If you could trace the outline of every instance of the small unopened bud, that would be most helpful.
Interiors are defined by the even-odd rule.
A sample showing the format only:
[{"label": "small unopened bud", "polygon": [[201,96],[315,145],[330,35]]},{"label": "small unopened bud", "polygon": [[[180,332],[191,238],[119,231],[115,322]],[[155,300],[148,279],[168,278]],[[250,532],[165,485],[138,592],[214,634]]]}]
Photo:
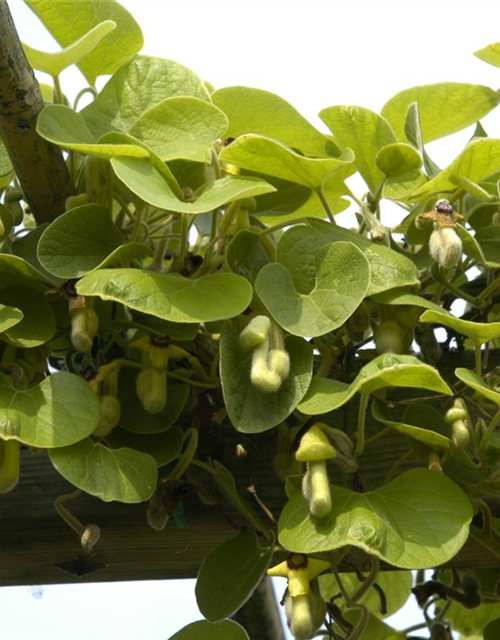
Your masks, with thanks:
[{"label": "small unopened bud", "polygon": [[456,265],[459,261],[462,255],[462,241],[453,227],[441,227],[434,230],[430,236],[429,245],[429,251],[431,256],[441,268],[448,269]]},{"label": "small unopened bud", "polygon": [[402,327],[395,320],[387,320],[375,328],[374,337],[377,353],[381,354],[386,353],[391,353],[400,354],[407,353],[412,343],[413,335],[411,329]]},{"label": "small unopened bud", "polygon": [[451,438],[454,445],[460,448],[465,449],[469,447],[471,439],[471,434],[468,425],[468,415],[465,403],[462,399],[457,398],[454,403],[453,407],[448,410],[445,416],[446,421],[451,424]]},{"label": "small unopened bud", "polygon": [[246,448],[240,443],[239,442],[236,446],[235,451],[238,458],[246,458],[248,454],[248,452]]},{"label": "small unopened bud", "polygon": [[74,310],[71,314],[71,340],[73,345],[78,351],[85,352],[89,351],[92,347],[93,341],[98,329],[98,316],[93,308],[86,306],[86,307]]},{"label": "small unopened bud", "polygon": [[119,423],[121,412],[121,406],[119,401],[115,396],[109,395],[103,395],[100,399],[100,415],[99,422],[93,433],[94,436],[100,437],[104,437],[110,433]]},{"label": "small unopened bud", "polygon": [[259,345],[254,349],[250,374],[251,382],[261,391],[265,393],[272,393],[277,391],[280,387],[282,383],[282,379],[276,371],[270,370],[268,363],[268,338],[263,343]]},{"label": "small unopened bud", "polygon": [[271,326],[271,320],[266,316],[260,315],[253,318],[241,332],[239,338],[240,345],[243,349],[248,350],[254,348],[265,341],[268,336]]},{"label": "small unopened bud", "polygon": [[165,407],[167,400],[167,381],[165,371],[153,368],[148,368],[141,371],[137,377],[136,386],[137,394],[146,411],[153,414],[161,412]]},{"label": "small unopened bud", "polygon": [[286,350],[278,349],[271,349],[269,352],[268,361],[269,369],[277,374],[283,381],[288,377],[290,370],[290,359],[289,355]]},{"label": "small unopened bud", "polygon": [[88,555],[92,553],[93,549],[98,542],[101,534],[100,529],[97,525],[91,524],[86,526],[80,538],[81,542],[82,550],[84,555]]}]

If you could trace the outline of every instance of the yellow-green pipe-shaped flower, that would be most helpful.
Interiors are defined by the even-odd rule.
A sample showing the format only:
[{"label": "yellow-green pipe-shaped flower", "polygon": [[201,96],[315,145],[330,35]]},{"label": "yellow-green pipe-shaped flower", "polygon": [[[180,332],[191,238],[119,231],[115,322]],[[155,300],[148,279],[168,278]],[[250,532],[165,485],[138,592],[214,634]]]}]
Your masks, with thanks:
[{"label": "yellow-green pipe-shaped flower", "polygon": [[321,422],[312,425],[302,438],[296,454],[296,460],[307,463],[307,470],[302,481],[302,489],[304,497],[308,500],[311,514],[319,518],[325,518],[330,512],[332,507],[330,486],[326,463],[327,459],[334,459],[338,456],[336,450],[331,444],[327,436],[321,427]]},{"label": "yellow-green pipe-shaped flower", "polygon": [[288,581],[288,588],[289,594],[293,597],[309,594],[310,588],[310,582],[330,567],[328,562],[314,558],[311,558],[304,554],[296,553],[292,553],[281,563],[272,567],[267,570],[267,575],[273,577],[285,577]]},{"label": "yellow-green pipe-shaped flower", "polygon": [[250,377],[251,381],[257,388],[265,393],[272,393],[278,390],[282,383],[282,379],[278,373],[270,369],[268,361],[269,345],[269,340],[266,336],[265,341],[254,348],[250,372]]},{"label": "yellow-green pipe-shaped flower", "polygon": [[267,316],[259,315],[251,319],[244,329],[240,332],[239,339],[240,345],[244,350],[249,350],[263,343],[266,339],[268,337],[271,326],[271,321]]}]

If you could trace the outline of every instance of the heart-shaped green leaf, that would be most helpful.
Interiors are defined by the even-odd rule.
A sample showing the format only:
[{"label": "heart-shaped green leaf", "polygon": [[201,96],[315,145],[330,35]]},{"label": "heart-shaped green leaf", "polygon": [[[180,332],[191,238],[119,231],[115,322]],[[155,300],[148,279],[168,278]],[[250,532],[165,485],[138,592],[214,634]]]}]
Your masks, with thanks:
[{"label": "heart-shaped green leaf", "polygon": [[157,481],[157,466],[153,457],[145,453],[126,448],[120,449],[110,449],[102,444],[93,442],[89,437],[73,445],[49,450],[49,455],[52,463],[58,472],[73,485],[91,495],[101,498],[104,502],[117,501],[127,503],[137,503],[149,499],[154,491]]},{"label": "heart-shaped green leaf", "polygon": [[45,230],[49,225],[49,223],[43,223],[25,233],[20,237],[16,237],[12,243],[11,248],[13,254],[28,263],[34,276],[38,279],[53,285],[59,285],[64,283],[65,279],[57,277],[47,271],[39,262],[37,254],[38,243],[41,236]]},{"label": "heart-shaped green leaf", "polygon": [[456,317],[445,311],[426,310],[420,318],[420,322],[435,323],[449,327],[466,336],[472,340],[481,344],[497,339],[500,335],[500,322],[483,323],[467,321]]},{"label": "heart-shaped green leaf", "polygon": [[238,431],[246,433],[258,433],[272,428],[287,418],[301,400],[309,386],[312,374],[312,347],[304,339],[290,336],[286,341],[286,348],[290,357],[290,372],[277,392],[271,393],[262,392],[250,382],[250,371],[252,359],[252,351],[243,350],[240,345],[238,332],[232,323],[226,323],[221,338],[221,357],[220,370],[223,394],[230,421]]},{"label": "heart-shaped green leaf", "polygon": [[78,66],[86,78],[90,85],[94,85],[97,76],[105,74],[112,74],[122,66],[127,60],[141,49],[143,45],[143,36],[140,28],[130,13],[116,1],[102,2],[95,2],[91,0],[79,0],[75,2],[58,3],[56,7],[51,0],[25,0],[26,4],[37,16],[62,47],[68,47],[95,27],[105,21],[112,20],[117,24],[116,29],[110,33],[86,55],[78,61]]},{"label": "heart-shaped green leaf", "polygon": [[42,292],[46,292],[46,286],[41,283],[47,279],[44,277],[23,258],[12,254],[0,254],[0,288],[4,288],[11,285],[19,285]]},{"label": "heart-shaped green leaf", "polygon": [[208,554],[201,565],[196,584],[196,595],[197,603],[201,613],[210,621],[215,622],[231,616],[246,602],[262,579],[270,563],[273,553],[272,547],[262,548],[259,544],[255,532],[245,532],[221,544]]},{"label": "heart-shaped green leaf", "polygon": [[232,621],[228,620],[214,623],[204,620],[189,624],[178,632],[169,638],[169,640],[249,640],[248,636],[244,629],[238,624]]},{"label": "heart-shaped green leaf", "polygon": [[157,434],[168,430],[175,422],[183,410],[189,396],[190,386],[186,383],[168,380],[167,387],[167,403],[163,411],[153,414],[146,412],[137,395],[136,388],[136,379],[138,374],[136,370],[126,369],[120,372],[119,397],[122,409],[121,413],[120,426],[127,431],[143,435]]},{"label": "heart-shaped green leaf", "polygon": [[[402,607],[410,596],[413,579],[411,571],[381,571],[377,577],[376,584],[383,590],[386,613],[381,613],[382,603],[379,591],[372,586],[358,602],[363,605],[375,616],[379,618],[384,618],[393,614]],[[333,574],[327,573],[319,577],[320,590],[325,601],[329,601],[340,593],[337,581]],[[355,573],[341,573],[342,582],[348,594],[352,597],[363,583]],[[336,598],[336,604],[344,611],[349,610],[343,599]]]},{"label": "heart-shaped green leaf", "polygon": [[79,280],[77,288],[79,294],[89,296],[97,296],[105,300],[113,300],[121,303],[130,308],[173,322],[185,322],[190,323],[220,320],[234,317],[246,309],[252,299],[252,286],[243,278],[235,274],[227,273],[215,273],[195,280],[175,274],[162,275],[137,269],[103,269],[91,273]]},{"label": "heart-shaped green leaf", "polygon": [[307,222],[316,235],[316,243],[318,248],[331,242],[344,241],[351,242],[361,249],[370,264],[370,285],[366,295],[368,296],[398,287],[412,285],[419,285],[418,271],[414,263],[405,256],[384,245],[375,243],[357,233],[339,226],[330,224],[321,220],[311,219]]},{"label": "heart-shaped green leaf", "polygon": [[372,192],[374,193],[384,177],[376,162],[377,153],[385,146],[397,142],[396,136],[388,123],[379,115],[365,108],[353,106],[334,106],[322,110],[319,115],[333,134],[335,142],[342,149],[351,148],[355,155],[354,164]]},{"label": "heart-shaped green leaf", "polygon": [[40,263],[46,270],[55,275],[65,279],[78,278],[93,270],[113,251],[123,242],[123,236],[113,223],[108,209],[99,205],[91,204],[78,207],[69,211],[55,219],[46,229],[39,240],[37,253]]},{"label": "heart-shaped green leaf", "polygon": [[308,501],[298,492],[285,506],[279,521],[279,542],[290,551],[308,554],[334,550],[349,545],[358,547],[397,567],[412,569],[434,567],[451,559],[465,543],[473,513],[469,499],[456,484],[445,476],[425,469],[413,469],[402,474],[388,484],[375,491],[362,494],[337,486],[331,486],[333,508],[329,516],[320,520],[310,516]]},{"label": "heart-shaped green leaf", "polygon": [[307,158],[297,153],[277,140],[253,134],[246,134],[241,136],[221,151],[220,156],[221,161],[230,163],[247,170],[269,175],[303,185],[313,189],[318,189],[339,169],[353,161],[354,155],[351,150],[346,150],[337,158]]},{"label": "heart-shaped green leaf", "polygon": [[449,166],[412,194],[412,200],[419,201],[432,194],[449,191],[453,192],[458,189],[455,178],[459,175],[477,183],[500,170],[500,139],[480,138],[469,143],[464,150]]},{"label": "heart-shaped green leaf", "polygon": [[456,368],[455,373],[456,377],[469,387],[473,389],[484,397],[498,405],[500,408],[500,394],[488,386],[481,377],[474,372],[465,368]]},{"label": "heart-shaped green leaf", "polygon": [[484,86],[464,83],[445,82],[414,87],[401,91],[389,100],[382,109],[382,115],[390,123],[400,140],[405,140],[405,118],[408,107],[413,103],[418,103],[423,137],[425,143],[453,133],[475,123],[490,111],[497,106],[500,100],[499,92]]},{"label": "heart-shaped green leaf", "polygon": [[131,432],[121,428],[116,428],[109,434],[105,438],[107,444],[113,449],[129,448],[144,453],[148,454],[154,458],[158,467],[164,466],[176,459],[181,450],[183,431],[177,427],[173,427],[166,432],[151,434],[140,434]]},{"label": "heart-shaped green leaf", "polygon": [[42,448],[60,447],[78,442],[94,431],[99,419],[99,400],[89,385],[81,378],[71,373],[61,372],[53,374],[46,378],[37,386],[24,391],[19,390],[10,385],[4,376],[0,381],[0,432],[3,439],[14,439],[31,446]]},{"label": "heart-shaped green leaf", "polygon": [[17,308],[0,304],[0,332],[4,332],[17,324],[23,319],[23,314],[21,310]]},{"label": "heart-shaped green leaf", "polygon": [[105,159],[109,159],[115,156],[130,156],[138,158],[145,158],[150,155],[147,150],[136,144],[118,144],[99,142],[90,132],[82,116],[68,106],[57,104],[52,104],[46,106],[39,115],[37,121],[37,133],[50,142],[63,148]]},{"label": "heart-shaped green leaf", "polygon": [[450,438],[428,428],[424,428],[398,421],[391,420],[388,410],[379,402],[375,400],[372,404],[372,413],[374,418],[379,422],[412,439],[425,445],[431,449],[440,453],[443,453],[450,450],[452,445]]},{"label": "heart-shaped green leaf", "polygon": [[46,52],[35,49],[23,43],[23,47],[29,63],[33,68],[53,76],[57,76],[65,69],[78,61],[92,52],[105,36],[115,29],[117,25],[113,20],[105,20],[94,27],[79,38],[61,50],[56,52]]},{"label": "heart-shaped green leaf", "polygon": [[191,96],[205,100],[209,100],[209,94],[204,84],[194,72],[180,64],[166,59],[143,56],[137,56],[124,65],[113,75],[93,102],[86,107],[81,112],[91,133],[97,138],[111,131],[128,132],[143,113],[148,109],[168,97],[181,96]]},{"label": "heart-shaped green leaf", "polygon": [[188,96],[179,96],[167,98],[144,112],[130,130],[130,134],[142,141],[158,155],[165,162],[176,159],[185,159],[209,164],[213,144],[218,138],[222,137],[228,126],[228,119],[220,109],[205,100]]},{"label": "heart-shaped green leaf", "polygon": [[279,96],[264,90],[239,86],[221,88],[212,94],[213,102],[229,117],[229,127],[226,133],[227,137],[236,138],[243,134],[251,133],[265,136],[276,139],[292,148],[301,151],[305,156],[322,157],[330,155],[338,155],[338,151],[330,139],[316,129],[297,111],[289,103]]},{"label": "heart-shaped green leaf", "polygon": [[52,309],[45,296],[38,291],[18,286],[11,286],[0,290],[0,304],[19,309],[23,316],[21,320],[2,333],[2,339],[6,340],[12,344],[22,347],[34,347],[48,342],[54,335],[56,328],[55,318]]},{"label": "heart-shaped green leaf", "polygon": [[175,195],[170,183],[153,162],[147,159],[127,158],[113,158],[111,164],[118,178],[134,193],[146,202],[159,208],[181,213],[198,214],[213,210],[234,200],[256,196],[276,190],[270,184],[260,179],[247,176],[227,177],[222,178],[208,185],[195,202],[183,202]]},{"label": "heart-shaped green leaf", "polygon": [[[317,253],[307,255],[301,250],[301,246],[298,242],[293,252],[278,251],[278,262],[268,264],[260,270],[255,283],[255,290],[276,321],[289,332],[295,335],[315,337],[329,332],[339,327],[349,318],[365,297],[370,281],[370,268],[367,260],[360,249],[350,242],[336,242],[322,247]],[[312,286],[303,286],[304,279],[301,275],[307,270]]]},{"label": "heart-shaped green leaf", "polygon": [[422,164],[422,158],[416,149],[410,145],[401,142],[397,142],[386,146],[381,149],[377,155],[375,160],[377,165],[386,177],[386,182],[383,188],[383,195],[387,198],[397,200],[404,200],[419,187],[426,183],[427,179],[420,168]]},{"label": "heart-shaped green leaf", "polygon": [[343,405],[357,393],[370,393],[376,390],[388,387],[398,387],[421,388],[452,396],[452,391],[441,377],[438,370],[422,362],[413,356],[388,353],[379,356],[363,367],[351,385],[347,385],[338,381],[322,378],[314,378],[303,400],[299,405],[299,410],[307,415],[315,415],[329,412]]}]

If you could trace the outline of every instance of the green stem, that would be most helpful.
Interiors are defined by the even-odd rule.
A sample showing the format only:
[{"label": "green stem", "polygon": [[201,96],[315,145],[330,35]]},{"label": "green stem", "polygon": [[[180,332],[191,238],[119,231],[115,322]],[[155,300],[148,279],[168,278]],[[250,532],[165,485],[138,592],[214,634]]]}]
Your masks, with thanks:
[{"label": "green stem", "polygon": [[135,219],[134,226],[131,239],[133,241],[138,241],[140,233],[143,212],[144,210],[144,206],[139,205],[135,213]]},{"label": "green stem", "polygon": [[369,618],[368,608],[363,605],[355,603],[350,597],[347,592],[336,567],[332,567],[332,571],[336,579],[343,598],[349,608],[357,609],[361,611],[361,616],[356,624],[346,637],[346,640],[359,640],[362,636],[367,626]]},{"label": "green stem", "polygon": [[303,223],[306,224],[309,222],[310,218],[304,217],[298,217],[300,218],[288,219],[282,222],[276,224],[265,229],[260,232],[260,235],[263,236],[271,234],[283,228]]},{"label": "green stem", "polygon": [[439,268],[437,268],[432,270],[433,275],[438,282],[449,291],[455,295],[455,296],[464,300],[473,306],[477,307],[477,299],[464,292],[460,289],[447,280],[444,275]]},{"label": "green stem", "polygon": [[181,214],[181,235],[178,262],[179,269],[183,269],[189,245],[189,234],[190,218],[189,214]]},{"label": "green stem", "polygon": [[491,435],[496,427],[500,422],[500,408],[490,422],[485,433],[482,438],[479,444],[478,448],[478,452],[480,459],[482,468],[485,473],[487,469],[487,463],[485,449],[486,451],[486,445]]},{"label": "green stem", "polygon": [[164,229],[162,236],[158,242],[155,248],[154,255],[151,263],[149,266],[149,270],[159,271],[163,268],[163,264],[166,250],[169,240],[173,234],[170,234],[170,229],[167,225]]},{"label": "green stem", "polygon": [[327,199],[325,195],[322,187],[316,188],[316,192],[328,217],[332,224],[336,225],[333,212]]},{"label": "green stem", "polygon": [[496,289],[500,287],[500,274],[488,285],[476,299],[478,307],[482,307],[489,295],[495,291]]},{"label": "green stem", "polygon": [[84,530],[84,527],[80,521],[72,514],[68,510],[63,504],[65,502],[79,497],[83,492],[79,489],[78,489],[71,493],[59,496],[55,501],[54,504],[55,509],[58,514],[66,523],[73,530],[80,536],[81,536]]},{"label": "green stem", "polygon": [[94,99],[97,97],[98,93],[96,89],[94,87],[88,86],[79,91],[74,100],[73,107],[73,108],[76,112],[80,99],[87,93],[91,93],[92,94]]},{"label": "green stem", "polygon": [[198,446],[198,430],[192,427],[184,433],[183,442],[188,441],[187,446],[169,477],[175,479],[180,479],[184,474],[189,466],[192,462]]},{"label": "green stem", "polygon": [[364,449],[365,443],[365,428],[366,414],[369,398],[369,393],[361,393],[358,417],[357,434],[357,439],[356,444],[355,455],[358,456],[362,454]]},{"label": "green stem", "polygon": [[475,365],[476,373],[480,378],[482,375],[482,363],[481,344],[479,341],[475,341],[474,345],[475,347]]},{"label": "green stem", "polygon": [[192,380],[184,376],[179,375],[169,371],[167,371],[166,374],[167,377],[183,381],[192,386],[203,388],[211,388],[215,389],[220,387],[220,382],[214,383],[206,383]]},{"label": "green stem", "polygon": [[54,85],[54,102],[57,104],[64,104],[64,97],[63,95],[61,86],[58,75],[54,75],[56,76],[52,76],[52,78]]}]

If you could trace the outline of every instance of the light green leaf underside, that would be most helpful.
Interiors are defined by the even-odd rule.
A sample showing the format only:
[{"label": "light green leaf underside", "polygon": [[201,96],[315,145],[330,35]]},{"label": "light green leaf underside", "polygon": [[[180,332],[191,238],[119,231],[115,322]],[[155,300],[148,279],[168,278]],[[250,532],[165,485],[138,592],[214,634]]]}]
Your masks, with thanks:
[{"label": "light green leaf underside", "polygon": [[498,43],[493,43],[485,47],[474,52],[474,55],[483,61],[494,66],[500,67],[500,42],[496,42]]},{"label": "light green leaf underside", "polygon": [[[384,618],[393,614],[402,607],[410,596],[413,579],[411,571],[384,571],[379,573],[376,583],[384,592],[387,612],[383,615],[380,611],[381,607],[380,593],[372,586],[364,596],[358,602],[367,607],[372,614],[380,618]],[[329,573],[319,577],[320,591],[326,602],[340,593],[337,581],[333,574]],[[341,578],[348,594],[352,597],[362,584],[355,573],[342,573]],[[343,599],[337,598],[336,603],[345,612],[348,608]]]},{"label": "light green leaf underside", "polygon": [[330,155],[337,155],[337,149],[330,139],[316,129],[292,106],[284,99],[274,94],[264,90],[239,86],[221,88],[214,92],[211,97],[215,105],[222,109],[229,119],[229,125],[226,135],[233,138],[249,133],[257,134],[277,139],[291,148],[299,150],[306,156],[323,157]]},{"label": "light green leaf underside", "polygon": [[380,304],[410,306],[416,306],[421,307],[439,312],[443,309],[438,305],[429,300],[410,292],[403,288],[396,288],[371,296],[372,300]]},{"label": "light green leaf underside", "polygon": [[127,503],[138,503],[150,498],[156,486],[157,480],[157,466],[153,457],[147,454],[127,448],[117,449],[110,449],[100,443],[93,442],[89,437],[71,446],[53,449],[49,453],[52,464],[63,477],[76,487],[107,502],[116,501]]},{"label": "light green leaf underside", "polygon": [[354,158],[352,151],[346,149],[339,158],[308,158],[298,154],[288,147],[277,140],[253,134],[246,134],[241,136],[221,151],[219,156],[221,161],[236,165],[240,168],[265,174],[306,186],[312,189],[319,189],[334,173],[345,165],[351,163]]},{"label": "light green leaf underside", "polygon": [[41,137],[63,148],[105,159],[109,159],[116,156],[129,156],[137,158],[145,158],[150,155],[148,151],[140,146],[133,144],[118,144],[100,143],[90,132],[82,116],[65,105],[52,104],[46,106],[38,116],[37,125],[37,131]]},{"label": "light green leaf underside", "polygon": [[420,318],[420,322],[434,323],[446,326],[455,330],[459,333],[466,336],[472,340],[482,344],[500,337],[500,322],[483,323],[467,321],[456,317],[444,311],[430,310],[426,310]]},{"label": "light green leaf underside", "polygon": [[[278,262],[271,263],[260,270],[255,283],[255,290],[276,321],[289,332],[295,335],[315,337],[329,332],[339,327],[349,318],[365,297],[370,281],[370,272],[369,263],[359,248],[349,242],[337,242],[322,247],[314,256],[307,256],[307,262],[299,251],[283,253],[278,249]],[[300,288],[301,280],[294,281],[294,275],[309,264],[312,268],[313,288]]]},{"label": "light green leaf underside", "polygon": [[235,274],[227,273],[216,273],[197,279],[191,279],[175,274],[162,275],[135,269],[102,269],[86,275],[77,283],[78,294],[89,296],[97,296],[105,300],[113,300],[121,303],[130,308],[173,322],[205,322],[225,319],[238,315],[249,305],[252,297],[252,286],[243,278]]},{"label": "light green leaf underside", "polygon": [[298,492],[285,506],[279,521],[279,541],[286,549],[301,553],[314,553],[333,550],[348,545],[356,546],[397,567],[412,569],[433,567],[449,560],[458,552],[467,539],[469,526],[473,514],[469,500],[459,487],[447,477],[424,469],[413,469],[402,474],[388,484],[375,491],[362,494],[336,486],[331,486],[333,508],[330,515],[321,520],[310,517],[308,501]]},{"label": "light green leaf underside", "polygon": [[81,113],[94,137],[98,138],[110,131],[128,132],[143,113],[166,98],[177,96],[190,96],[204,100],[209,100],[209,94],[204,84],[194,72],[179,63],[159,58],[143,56],[137,56],[115,73],[92,103],[83,109]]},{"label": "light green leaf underside", "polygon": [[322,378],[314,378],[308,391],[298,409],[307,415],[315,415],[331,411],[343,405],[357,393],[370,393],[376,390],[388,387],[420,388],[448,395],[453,393],[435,368],[423,363],[414,356],[398,355],[389,353],[379,356],[363,367],[358,375],[350,385],[333,380]]},{"label": "light green leaf underside", "polygon": [[386,246],[375,243],[357,233],[339,226],[335,226],[320,220],[311,219],[308,221],[309,227],[316,233],[315,241],[317,248],[332,242],[343,241],[351,242],[361,249],[370,264],[370,284],[366,295],[368,296],[398,287],[412,285],[419,285],[418,271],[415,265],[410,259]]},{"label": "light green leaf underside", "polygon": [[183,430],[177,427],[172,427],[167,433],[143,434],[133,433],[121,428],[116,428],[109,434],[105,438],[107,444],[113,449],[129,448],[151,455],[155,460],[158,467],[163,466],[173,461],[179,454],[181,450],[183,434]]},{"label": "light green leaf underside", "polygon": [[250,382],[250,370],[253,353],[240,348],[238,331],[228,322],[223,330],[221,338],[221,356],[220,373],[224,398],[230,421],[238,431],[246,433],[258,433],[272,428],[287,418],[301,400],[309,386],[312,374],[312,347],[303,339],[292,336],[286,340],[286,348],[290,357],[290,374],[283,382],[279,390],[273,393],[265,393],[261,391]]},{"label": "light green leaf underside", "polygon": [[273,552],[272,547],[260,548],[255,532],[244,532],[218,546],[207,555],[202,564],[198,576],[195,589],[197,603],[201,613],[210,621],[215,622],[231,616],[246,602],[262,579],[271,559]]},{"label": "light green leaf underside", "polygon": [[449,191],[453,192],[458,189],[454,176],[461,176],[477,183],[500,170],[500,139],[481,138],[474,140],[467,145],[464,150],[449,166],[412,194],[412,200],[418,201],[431,194]]},{"label": "light green leaf underside", "polygon": [[488,387],[481,377],[474,372],[465,368],[455,368],[455,374],[457,378],[484,397],[498,405],[500,408],[500,394]]},{"label": "light green leaf underside", "polygon": [[129,189],[146,202],[154,206],[176,212],[182,213],[197,214],[211,211],[232,201],[271,192],[275,190],[270,184],[258,178],[243,176],[222,178],[210,184],[206,188],[195,202],[181,202],[174,193],[169,182],[149,160],[134,158],[115,158],[110,162],[117,176]]},{"label": "light green leaf underside", "polygon": [[384,176],[375,161],[378,152],[387,145],[397,142],[397,138],[388,123],[379,115],[365,108],[353,106],[334,106],[322,110],[319,115],[332,132],[336,143],[342,149],[351,148],[355,155],[354,164],[372,192],[374,194]]},{"label": "light green leaf underside", "polygon": [[0,304],[0,332],[4,332],[17,324],[23,319],[23,314],[21,310],[17,308]]},{"label": "light green leaf underside", "polygon": [[91,52],[78,61],[78,66],[88,81],[90,85],[94,85],[97,77],[104,74],[112,74],[120,68],[127,60],[141,49],[143,45],[143,36],[140,28],[130,13],[122,6],[114,0],[103,2],[97,2],[90,0],[79,0],[75,2],[53,2],[53,0],[26,0],[24,1],[39,18],[62,47],[67,47],[102,22],[112,20],[117,24],[116,28],[103,39]]},{"label": "light green leaf underside", "polygon": [[116,28],[116,23],[111,20],[105,20],[66,47],[56,52],[46,52],[35,49],[23,43],[23,48],[30,64],[33,68],[53,76],[57,76],[65,69],[73,64],[77,63],[81,58],[89,54],[99,43],[104,37]]},{"label": "light green leaf underside", "polygon": [[228,126],[227,118],[223,112],[215,106],[205,100],[188,96],[167,98],[144,112],[130,130],[130,134],[142,141],[158,155],[165,162],[175,159],[182,159],[205,163],[209,163],[214,142],[222,137]]},{"label": "light green leaf underside", "polygon": [[43,448],[59,447],[72,444],[81,440],[93,432],[99,420],[99,402],[97,396],[83,379],[71,373],[60,372],[52,374],[35,387],[25,391],[17,390],[5,382],[5,377],[0,382],[0,434],[3,439],[14,439],[31,446]]},{"label": "light green leaf underside", "polygon": [[21,320],[3,332],[1,338],[14,345],[21,347],[34,347],[46,343],[53,337],[56,330],[56,324],[53,311],[46,297],[41,292],[15,285],[0,290],[0,304],[19,309],[23,316]]},{"label": "light green leaf underside", "polygon": [[498,92],[485,86],[463,83],[446,82],[419,86],[401,91],[389,100],[382,109],[382,116],[390,123],[400,140],[405,140],[405,120],[408,107],[413,103],[418,103],[423,139],[424,143],[449,135],[475,123],[497,106],[500,100],[500,96]]},{"label": "light green leaf underside", "polygon": [[238,624],[230,620],[213,623],[204,620],[189,624],[169,638],[169,640],[249,640],[248,636],[244,629]]}]

